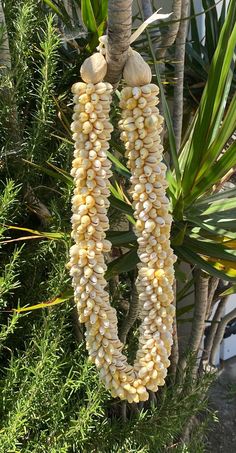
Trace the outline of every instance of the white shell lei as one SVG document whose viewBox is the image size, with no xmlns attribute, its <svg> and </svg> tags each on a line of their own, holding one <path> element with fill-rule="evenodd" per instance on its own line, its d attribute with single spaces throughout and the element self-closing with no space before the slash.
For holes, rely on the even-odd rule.
<svg viewBox="0 0 236 453">
<path fill-rule="evenodd" d="M 171 249 L 169 240 L 171 223 L 171 216 L 168 212 L 168 200 L 165 195 L 166 183 L 165 177 L 166 167 L 162 160 L 162 146 L 160 142 L 161 125 L 163 120 L 155 106 L 158 101 L 158 87 L 152 84 L 133 88 L 127 87 L 122 90 L 121 97 L 122 119 L 119 124 L 123 131 L 121 137 L 125 144 L 128 162 L 132 175 L 132 195 L 134 203 L 138 244 L 138 254 L 140 259 L 137 284 L 141 309 L 141 320 L 139 346 L 134 365 L 128 365 L 126 356 L 122 352 L 123 346 L 118 337 L 116 310 L 110 306 L 108 293 L 105 288 L 107 283 L 104 277 L 106 269 L 104 254 L 110 251 L 111 245 L 104 232 L 110 227 L 107 215 L 109 191 L 110 163 L 107 157 L 108 143 L 112 129 L 109 119 L 112 87 L 109 83 L 88 84 L 79 82 L 72 86 L 75 104 L 72 127 L 75 148 L 72 172 L 75 184 L 74 194 L 72 200 L 72 236 L 75 242 L 70 251 L 70 273 L 72 277 L 76 303 L 78 308 L 80 322 L 85 323 L 86 331 L 86 346 L 90 356 L 100 371 L 100 377 L 113 396 L 133 402 L 145 401 L 149 398 L 148 390 L 157 391 L 158 387 L 164 384 L 172 345 L 172 327 L 174 312 L 172 287 L 174 276 L 173 265 L 175 258 Z"/>
</svg>

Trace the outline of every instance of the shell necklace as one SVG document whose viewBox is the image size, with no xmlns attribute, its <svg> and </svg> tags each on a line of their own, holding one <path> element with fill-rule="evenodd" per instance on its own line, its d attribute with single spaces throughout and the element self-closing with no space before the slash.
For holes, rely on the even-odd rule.
<svg viewBox="0 0 236 453">
<path fill-rule="evenodd" d="M 141 321 L 138 352 L 133 366 L 129 365 L 126 356 L 122 353 L 123 345 L 118 337 L 116 310 L 110 306 L 104 275 L 107 268 L 103 255 L 112 249 L 105 232 L 109 227 L 107 212 L 109 205 L 109 179 L 112 175 L 110 162 L 107 157 L 112 126 L 109 121 L 112 87 L 109 83 L 102 82 L 106 72 L 106 60 L 101 53 L 95 54 L 84 62 L 81 69 L 82 81 L 73 85 L 74 105 L 73 122 L 71 126 L 75 147 L 72 171 L 75 187 L 72 199 L 72 237 L 75 243 L 70 250 L 70 271 L 80 322 L 86 325 L 86 345 L 89 355 L 99 370 L 100 377 L 113 396 L 132 403 L 147 400 L 149 396 L 148 390 L 157 391 L 158 387 L 163 385 L 170 362 L 168 358 L 171 353 L 173 316 L 175 312 L 172 287 L 174 279 L 173 263 L 176 259 L 170 246 L 170 231 L 172 218 L 168 211 L 169 203 L 165 193 L 167 185 L 166 180 L 166 167 L 162 160 L 163 149 L 160 139 L 163 120 L 156 106 L 158 102 L 158 87 L 150 82 L 150 70 L 146 70 L 146 82 L 141 85 L 129 68 L 136 65 L 129 59 L 136 57 L 132 51 L 125 67 L 124 76 L 127 86 L 122 90 L 120 104 L 122 111 L 122 118 L 119 125 L 122 131 L 121 138 L 125 142 L 126 155 L 131 173 L 131 191 L 136 222 L 135 231 L 138 239 L 138 253 L 140 262 L 138 266 L 137 288 L 141 308 L 140 317 Z M 139 60 L 139 71 L 143 73 Z M 147 65 L 142 59 L 143 65 Z"/>
</svg>

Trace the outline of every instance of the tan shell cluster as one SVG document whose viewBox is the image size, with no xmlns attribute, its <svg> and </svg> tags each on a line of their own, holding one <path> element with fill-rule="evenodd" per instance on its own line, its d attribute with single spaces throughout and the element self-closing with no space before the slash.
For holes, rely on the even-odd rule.
<svg viewBox="0 0 236 453">
<path fill-rule="evenodd" d="M 166 166 L 162 161 L 163 146 L 161 144 L 160 134 L 162 130 L 163 119 L 156 106 L 159 102 L 157 97 L 159 90 L 155 83 L 136 87 L 126 87 L 122 90 L 120 104 L 122 111 L 122 119 L 119 125 L 122 130 L 121 137 L 125 144 L 128 165 L 131 171 L 131 190 L 135 212 L 136 224 L 136 234 L 138 238 L 138 253 L 140 261 L 137 283 L 140 303 L 142 310 L 141 315 L 142 323 L 140 327 L 140 341 L 144 341 L 144 348 L 138 351 L 137 360 L 142 361 L 144 376 L 143 383 L 150 390 L 156 391 L 159 385 L 163 385 L 169 363 L 168 357 L 171 351 L 173 318 L 175 311 L 173 304 L 173 292 L 172 287 L 174 279 L 174 270 L 173 265 L 176 259 L 170 246 L 170 233 L 172 218 L 168 211 L 169 203 L 166 193 L 167 184 L 166 179 Z M 153 374 L 146 372 L 152 368 Z"/>
<path fill-rule="evenodd" d="M 134 87 L 138 85 L 139 86 L 150 83 L 152 79 L 152 75 L 151 70 L 148 64 L 147 64 L 139 53 L 131 48 L 129 48 L 127 61 L 126 61 L 123 72 L 123 76 L 124 80 L 128 86 Z"/>
<path fill-rule="evenodd" d="M 113 396 L 133 402 L 145 401 L 149 398 L 148 390 L 156 391 L 159 385 L 163 385 L 167 370 L 172 341 L 172 325 L 174 312 L 172 287 L 174 257 L 169 241 L 171 217 L 168 213 L 168 200 L 165 195 L 166 183 L 165 176 L 166 168 L 162 161 L 162 147 L 160 143 L 160 136 L 162 119 L 156 107 L 158 88 L 151 84 L 140 87 L 125 87 L 121 94 L 122 119 L 120 125 L 132 176 L 132 194 L 134 202 L 140 261 L 137 284 L 141 308 L 141 320 L 139 346 L 134 366 L 128 365 L 126 356 L 122 352 L 123 346 L 118 337 L 116 310 L 110 306 L 104 275 L 106 270 L 104 254 L 110 251 L 111 245 L 106 239 L 106 231 L 110 227 L 107 215 L 109 191 L 110 164 L 107 154 L 112 127 L 109 121 L 112 87 L 109 83 L 100 82 L 95 84 L 78 82 L 72 86 L 74 97 L 74 113 L 71 128 L 75 142 L 73 166 L 71 173 L 74 178 L 75 186 L 72 202 L 72 236 L 75 242 L 70 251 L 70 273 L 72 277 L 75 297 L 81 322 L 86 325 L 86 346 L 90 356 L 100 371 L 100 377 Z"/>
<path fill-rule="evenodd" d="M 102 81 L 106 74 L 107 70 L 107 63 L 105 58 L 102 54 L 97 52 L 92 55 L 85 60 L 82 65 L 80 70 L 82 79 L 87 83 L 91 83 L 96 84 L 101 81 Z"/>
</svg>

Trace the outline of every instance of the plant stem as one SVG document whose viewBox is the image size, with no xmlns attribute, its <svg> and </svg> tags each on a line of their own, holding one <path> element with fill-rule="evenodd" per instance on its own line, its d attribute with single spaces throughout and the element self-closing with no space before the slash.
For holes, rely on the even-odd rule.
<svg viewBox="0 0 236 453">
<path fill-rule="evenodd" d="M 11 58 L 10 53 L 8 36 L 6 26 L 5 15 L 4 13 L 2 1 L 0 0 L 0 26 L 3 27 L 3 40 L 2 44 L 0 48 L 0 65 L 1 71 L 3 71 L 7 69 L 11 70 Z"/>
<path fill-rule="evenodd" d="M 191 352 L 197 352 L 200 346 L 204 330 L 205 325 L 206 313 L 208 302 L 208 288 L 209 276 L 200 270 L 195 271 L 196 276 L 195 289 L 195 304 L 193 318 L 192 328 L 190 336 L 190 340 L 189 347 Z"/>
<path fill-rule="evenodd" d="M 212 320 L 211 326 L 209 332 L 206 337 L 204 347 L 204 351 L 202 357 L 200 367 L 201 372 L 209 362 L 210 355 L 212 350 L 214 340 L 218 327 L 220 321 L 225 307 L 227 303 L 228 297 L 226 296 L 220 300 L 217 308 Z"/>
<path fill-rule="evenodd" d="M 142 9 L 144 17 L 145 20 L 153 14 L 153 10 L 152 5 L 150 0 L 141 0 Z"/>
<path fill-rule="evenodd" d="M 121 401 L 121 415 L 123 422 L 125 422 L 126 424 L 127 420 L 127 402 L 125 401 Z"/>
<path fill-rule="evenodd" d="M 183 97 L 184 75 L 185 48 L 188 25 L 188 20 L 182 20 L 180 23 L 178 31 L 176 40 L 175 59 L 175 77 L 176 83 L 174 87 L 173 119 L 173 125 L 175 134 L 177 151 L 179 151 L 181 143 L 182 130 L 183 114 Z M 189 0 L 182 0 L 181 15 L 181 19 L 183 19 L 188 16 L 189 6 Z"/>
<path fill-rule="evenodd" d="M 69 15 L 69 16 L 72 21 L 73 16 L 72 1 L 70 0 L 63 0 L 63 3 L 68 15 Z"/>
<path fill-rule="evenodd" d="M 129 47 L 130 41 L 132 22 L 132 0 L 108 0 L 108 46 L 107 55 L 108 69 L 106 79 L 109 82 L 113 85 L 117 85 L 121 77 L 123 68 L 127 58 L 127 52 Z"/>
<path fill-rule="evenodd" d="M 215 292 L 214 297 L 212 302 L 213 306 L 220 298 L 222 293 L 227 290 L 232 286 L 232 282 L 229 282 L 225 285 L 223 281 L 221 280 L 220 280 L 217 288 Z"/>
<path fill-rule="evenodd" d="M 132 282 L 131 295 L 131 300 L 129 305 L 129 309 L 127 315 L 124 320 L 121 326 L 120 331 L 120 339 L 124 345 L 126 342 L 127 336 L 129 332 L 136 320 L 138 316 L 139 312 L 139 298 L 136 286 L 136 272 L 135 274 Z"/>
<path fill-rule="evenodd" d="M 83 342 L 84 338 L 83 331 L 83 327 L 79 321 L 78 311 L 77 310 L 77 306 L 73 307 L 72 314 L 73 324 L 75 337 L 78 343 L 80 344 Z"/>
<path fill-rule="evenodd" d="M 211 277 L 209 281 L 208 300 L 208 308 L 207 310 L 206 319 L 208 319 L 212 311 L 212 310 L 214 303 L 215 294 L 219 284 L 220 279 L 216 277 Z"/>
<path fill-rule="evenodd" d="M 187 349 L 179 361 L 178 368 L 178 379 L 182 380 L 184 376 L 187 362 L 187 358 L 188 354 L 195 354 L 197 362 L 197 355 L 203 336 L 205 325 L 206 314 L 208 305 L 208 288 L 209 276 L 201 271 L 202 270 L 197 269 L 194 273 L 195 287 L 195 300 L 193 316 L 192 326 L 190 334 L 189 341 Z M 197 373 L 197 364 L 193 368 L 193 378 Z"/>
<path fill-rule="evenodd" d="M 158 59 L 162 59 L 164 58 L 169 47 L 171 47 L 174 43 L 176 39 L 177 34 L 179 30 L 180 24 L 179 20 L 181 16 L 181 5 L 182 1 L 180 0 L 174 0 L 172 6 L 172 10 L 173 14 L 171 16 L 171 21 L 177 21 L 175 22 L 174 22 L 169 25 L 167 33 L 165 33 L 162 37 L 161 44 L 160 42 L 160 47 L 157 53 L 157 57 Z"/>
<path fill-rule="evenodd" d="M 227 325 L 232 319 L 236 317 L 236 308 L 235 308 L 225 316 L 224 317 L 220 322 L 218 325 L 217 331 L 215 336 L 213 346 L 211 352 L 210 359 L 210 363 L 215 363 L 216 355 L 221 342 L 222 342 L 224 335 L 225 329 Z"/>
<path fill-rule="evenodd" d="M 177 327 L 176 316 L 174 317 L 173 330 L 173 343 L 172 348 L 170 361 L 171 361 L 170 369 L 170 373 L 174 382 L 175 379 L 175 376 L 176 374 L 179 357 L 178 337 Z M 177 306 L 176 305 L 176 280 L 173 286 L 174 294 L 174 298 L 173 305 Z"/>
</svg>

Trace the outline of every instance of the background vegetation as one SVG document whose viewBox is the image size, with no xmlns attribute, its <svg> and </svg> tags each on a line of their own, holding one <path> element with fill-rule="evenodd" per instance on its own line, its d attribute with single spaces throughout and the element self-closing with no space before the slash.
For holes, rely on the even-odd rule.
<svg viewBox="0 0 236 453">
<path fill-rule="evenodd" d="M 203 372 L 206 364 L 213 362 L 214 352 L 221 339 L 216 322 L 212 323 L 205 352 L 200 349 L 206 322 L 217 299 L 223 307 L 227 294 L 234 291 L 236 276 L 235 242 L 236 236 L 236 190 L 232 184 L 232 170 L 236 163 L 235 143 L 231 138 L 236 124 L 236 109 L 234 60 L 236 4 L 231 0 L 228 16 L 224 5 L 220 18 L 216 13 L 213 1 L 203 1 L 208 34 L 204 43 L 198 38 L 193 1 L 189 20 L 179 20 L 189 16 L 187 10 L 180 11 L 175 37 L 184 32 L 183 24 L 190 22 L 193 37 L 186 44 L 186 64 L 175 59 L 178 45 L 165 46 L 166 35 L 171 35 L 175 21 L 151 27 L 135 44 L 152 65 L 154 81 L 159 83 L 161 91 L 161 106 L 166 122 L 165 140 L 166 160 L 170 162 L 168 176 L 174 221 L 171 241 L 178 256 L 176 269 L 178 326 L 172 358 L 172 365 L 166 387 L 156 395 L 151 395 L 150 404 L 127 406 L 111 399 L 98 381 L 96 370 L 89 362 L 84 349 L 82 328 L 78 323 L 66 266 L 70 244 L 70 198 L 73 182 L 69 174 L 73 148 L 70 130 L 72 107 L 70 87 L 78 79 L 81 62 L 96 48 L 98 37 L 105 32 L 107 21 L 107 1 L 60 1 L 6 0 L 1 3 L 0 54 L 0 141 L 1 201 L 0 205 L 1 259 L 0 294 L 0 345 L 1 363 L 0 370 L 1 406 L 0 452 L 125 452 L 204 451 L 200 435 L 208 421 L 206 393 L 212 377 Z M 109 282 L 112 302 L 118 311 L 121 335 L 128 340 L 128 355 L 133 356 L 137 339 L 138 315 L 137 301 L 132 296 L 137 259 L 135 238 L 132 229 L 132 210 L 127 193 L 129 173 L 125 166 L 122 146 L 115 131 L 110 150 L 114 173 L 112 180 L 109 236 L 114 244 L 107 276 Z M 188 441 L 182 435 L 193 416 L 204 410 L 205 415 Z M 186 315 L 191 339 L 187 347 L 181 343 L 182 329 L 186 324 Z M 119 116 L 117 109 L 119 94 L 117 90 L 111 118 L 116 126 Z M 176 121 L 176 102 L 183 113 L 183 134 Z M 145 12 L 140 1 L 136 21 L 142 20 Z M 176 71 L 180 70 L 184 68 L 184 81 L 179 84 Z M 169 110 L 167 99 L 173 101 L 173 115 Z M 193 299 L 186 304 L 186 297 L 193 293 Z M 181 135 L 181 143 L 174 139 Z M 182 89 L 182 102 L 179 96 Z"/>
</svg>

